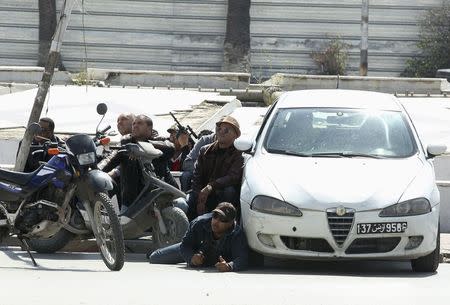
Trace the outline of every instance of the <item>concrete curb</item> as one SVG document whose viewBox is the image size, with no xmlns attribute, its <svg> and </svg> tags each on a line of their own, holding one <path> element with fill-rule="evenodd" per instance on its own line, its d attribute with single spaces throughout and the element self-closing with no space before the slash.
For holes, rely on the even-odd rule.
<svg viewBox="0 0 450 305">
<path fill-rule="evenodd" d="M 312 89 L 336 89 L 334 88 L 357 90 L 365 90 L 389 93 L 405 93 L 440 94 L 450 89 L 450 83 L 444 78 L 412 78 L 390 77 L 377 77 L 345 76 L 301 75 L 278 73 L 262 84 L 266 87 L 276 86 L 286 91 Z"/>
<path fill-rule="evenodd" d="M 103 69 L 94 69 L 90 68 L 88 72 L 89 79 L 103 81 L 107 84 L 114 85 L 139 86 L 154 86 L 163 87 L 167 86 L 183 88 L 189 87 L 214 88 L 223 88 L 244 89 L 249 86 L 251 74 L 247 73 L 221 72 L 173 71 L 159 71 L 137 70 Z"/>
<path fill-rule="evenodd" d="M 123 86 L 172 87 L 185 88 L 189 87 L 194 88 L 222 88 L 245 89 L 249 87 L 251 74 L 247 73 L 223 72 L 183 71 L 159 71 L 137 70 L 105 69 L 89 68 L 87 74 L 79 73 L 71 73 L 67 71 L 55 71 L 52 81 L 53 84 L 71 84 L 78 81 L 101 82 L 113 86 Z M 27 67 L 5 66 L 0 66 L 0 83 L 7 83 L 6 87 L 10 86 L 14 83 L 31 84 L 38 84 L 41 80 L 45 68 L 35 66 Z M 0 94 L 11 93 L 11 88 L 1 89 Z"/>
</svg>

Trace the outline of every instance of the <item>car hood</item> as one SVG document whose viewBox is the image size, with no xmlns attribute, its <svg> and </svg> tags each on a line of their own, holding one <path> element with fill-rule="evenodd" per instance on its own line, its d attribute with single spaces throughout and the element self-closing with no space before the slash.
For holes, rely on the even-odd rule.
<svg viewBox="0 0 450 305">
<path fill-rule="evenodd" d="M 378 159 L 356 158 L 308 158 L 270 155 L 272 156 L 260 159 L 257 163 L 285 201 L 302 208 L 320 210 L 341 205 L 359 210 L 379 209 L 398 202 L 408 186 L 421 171 L 424 165 L 418 157 L 413 157 L 406 159 Z"/>
</svg>

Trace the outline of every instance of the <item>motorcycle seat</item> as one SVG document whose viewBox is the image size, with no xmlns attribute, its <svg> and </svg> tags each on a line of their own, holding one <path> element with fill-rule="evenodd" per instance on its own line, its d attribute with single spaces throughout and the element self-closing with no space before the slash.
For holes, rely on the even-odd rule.
<svg viewBox="0 0 450 305">
<path fill-rule="evenodd" d="M 27 184 L 31 179 L 44 165 L 41 165 L 39 168 L 32 172 L 28 173 L 18 172 L 0 169 L 0 180 L 1 180 L 13 183 L 17 185 L 23 186 Z"/>
</svg>

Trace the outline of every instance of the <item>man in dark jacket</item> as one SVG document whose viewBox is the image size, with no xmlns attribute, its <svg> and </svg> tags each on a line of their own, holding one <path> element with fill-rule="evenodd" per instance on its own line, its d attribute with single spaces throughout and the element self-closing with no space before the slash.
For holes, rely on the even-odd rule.
<svg viewBox="0 0 450 305">
<path fill-rule="evenodd" d="M 172 143 L 153 137 L 153 121 L 147 116 L 142 114 L 135 117 L 133 122 L 131 135 L 122 138 L 121 145 L 129 143 L 136 143 L 140 141 L 144 141 L 152 143 L 155 147 L 163 152 L 162 156 L 152 161 L 156 175 L 161 179 L 168 183 L 176 183 L 168 168 L 168 161 L 172 156 L 174 152 L 174 147 Z M 145 185 L 144 179 L 139 161 L 131 158 L 123 154 L 116 154 L 103 169 L 104 172 L 108 172 L 120 165 L 120 173 L 121 197 L 123 205 L 129 207 L 137 197 Z"/>
<path fill-rule="evenodd" d="M 244 159 L 241 152 L 236 149 L 233 144 L 236 138 L 240 136 L 240 129 L 237 120 L 230 116 L 226 116 L 216 124 L 216 141 L 211 144 L 202 147 L 196 163 L 192 180 L 192 192 L 189 194 L 187 202 L 189 208 L 187 217 L 191 220 L 197 216 L 211 211 L 221 202 L 230 202 L 237 207 L 239 206 L 239 193 L 242 176 Z"/>
<path fill-rule="evenodd" d="M 238 271 L 246 269 L 248 265 L 248 246 L 245 234 L 241 228 L 236 223 L 236 208 L 230 203 L 226 202 L 222 202 L 210 213 L 200 216 L 191 222 L 188 230 L 181 243 L 157 250 L 149 256 L 150 263 L 159 264 L 173 264 L 186 262 L 188 266 L 193 268 L 214 266 L 219 272 Z"/>
<path fill-rule="evenodd" d="M 24 172 L 32 172 L 37 169 L 40 165 L 39 161 L 48 162 L 52 156 L 49 155 L 44 152 L 44 153 L 37 155 L 33 155 L 33 152 L 42 149 L 44 142 L 50 141 L 54 143 L 58 143 L 58 146 L 64 146 L 64 142 L 54 135 L 55 124 L 53 120 L 47 117 L 44 117 L 39 120 L 39 124 L 41 128 L 39 132 L 33 139 L 31 143 L 31 146 L 24 169 Z M 22 139 L 19 143 L 17 154 L 18 154 L 22 143 Z"/>
</svg>

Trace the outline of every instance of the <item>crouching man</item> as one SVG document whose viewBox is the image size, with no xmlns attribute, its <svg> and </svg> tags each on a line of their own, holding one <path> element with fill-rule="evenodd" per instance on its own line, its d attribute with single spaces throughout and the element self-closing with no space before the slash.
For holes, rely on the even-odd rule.
<svg viewBox="0 0 450 305">
<path fill-rule="evenodd" d="M 221 272 L 238 271 L 246 269 L 248 265 L 248 247 L 246 237 L 244 231 L 236 224 L 236 208 L 230 203 L 226 202 L 222 202 L 210 213 L 199 216 L 191 222 L 188 230 L 181 243 L 157 250 L 149 256 L 150 263 L 157 264 L 174 264 L 184 262 L 190 267 L 194 268 L 215 266 L 216 269 Z"/>
</svg>

